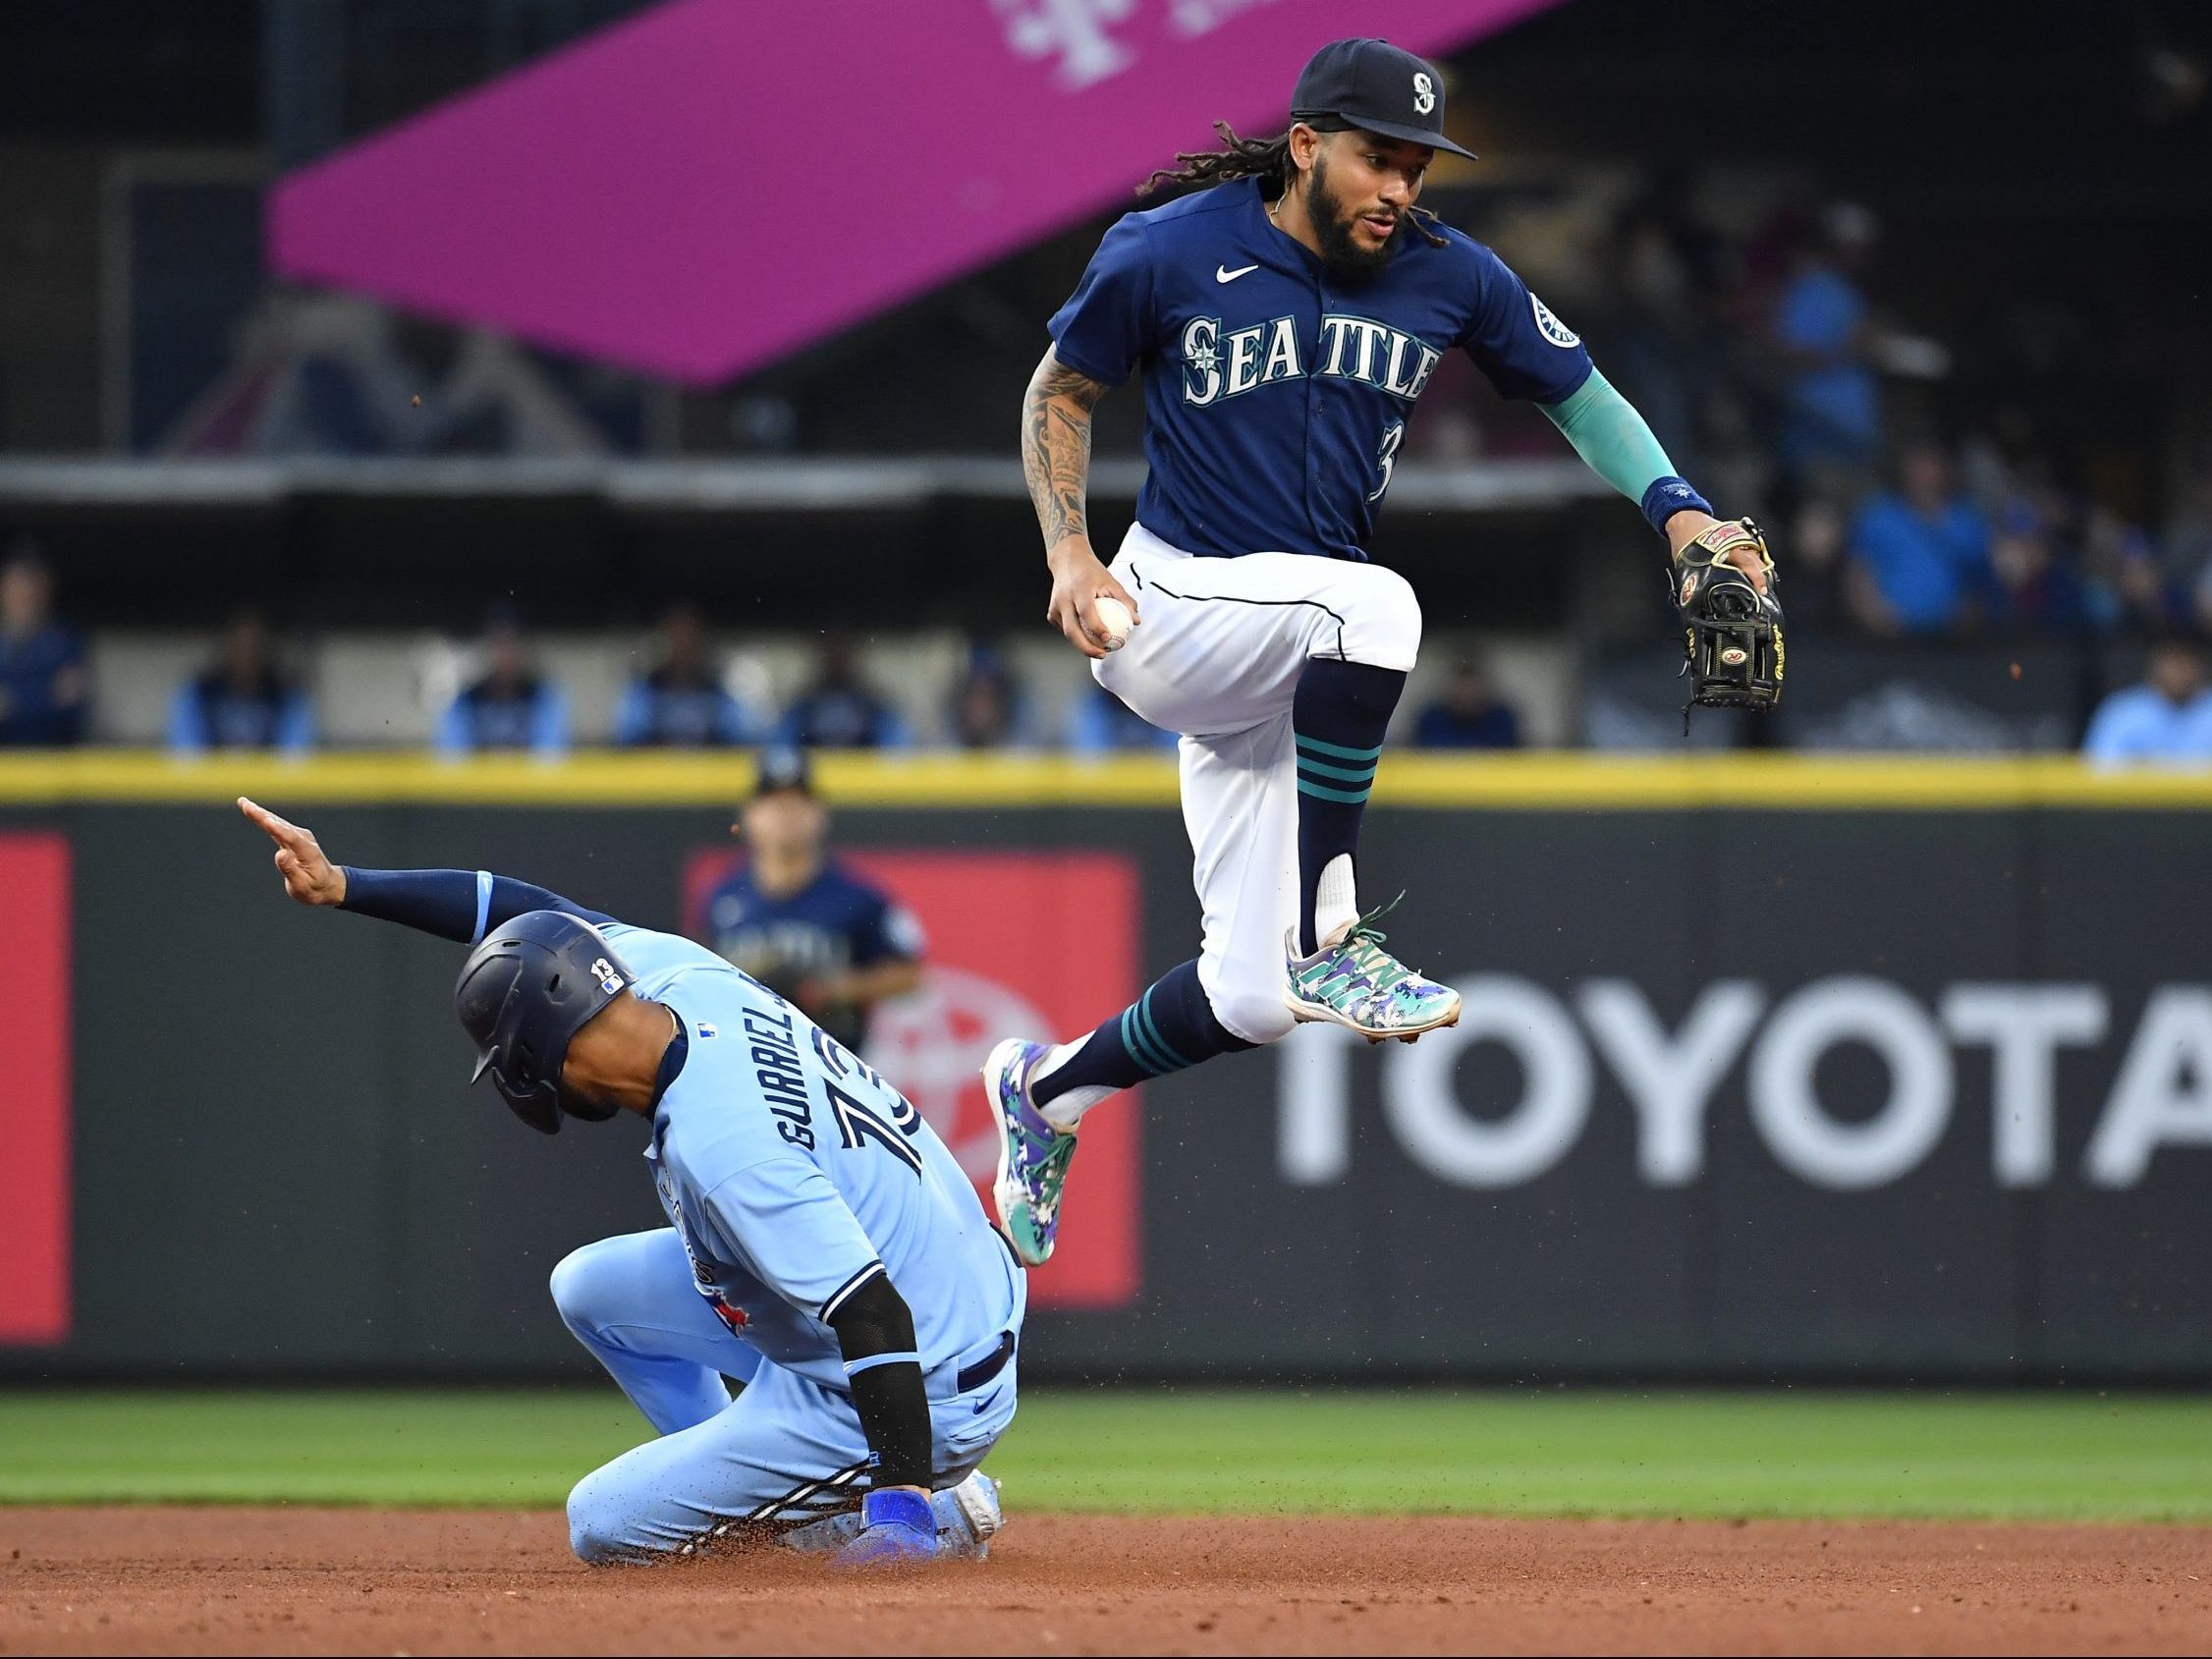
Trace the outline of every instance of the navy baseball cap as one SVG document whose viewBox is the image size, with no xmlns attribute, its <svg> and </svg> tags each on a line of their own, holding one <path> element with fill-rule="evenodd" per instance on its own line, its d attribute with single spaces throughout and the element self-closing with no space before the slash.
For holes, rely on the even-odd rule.
<svg viewBox="0 0 2212 1659">
<path fill-rule="evenodd" d="M 1365 130 L 1387 138 L 1418 143 L 1473 160 L 1473 154 L 1443 136 L 1445 98 L 1442 75 L 1429 62 L 1379 39 L 1357 38 L 1331 42 L 1315 54 L 1300 77 L 1293 97 L 1291 117 L 1320 131 Z"/>
<path fill-rule="evenodd" d="M 810 760 L 805 749 L 799 746 L 779 745 L 762 749 L 757 760 L 753 799 L 790 790 L 809 796 L 813 795 Z"/>
</svg>

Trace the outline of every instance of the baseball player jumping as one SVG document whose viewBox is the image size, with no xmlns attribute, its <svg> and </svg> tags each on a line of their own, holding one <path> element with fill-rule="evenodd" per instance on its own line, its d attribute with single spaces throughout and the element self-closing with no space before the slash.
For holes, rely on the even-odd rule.
<svg viewBox="0 0 2212 1659">
<path fill-rule="evenodd" d="M 1298 1022 L 1332 1022 L 1376 1040 L 1410 1039 L 1460 1018 L 1460 994 L 1400 962 L 1355 894 L 1357 835 L 1390 722 L 1419 645 L 1421 615 L 1410 583 L 1365 553 L 1414 404 L 1446 350 L 1464 347 L 1503 395 L 1536 401 L 1591 468 L 1633 501 L 1670 545 L 1686 615 L 1722 570 L 1753 611 L 1769 606 L 1771 564 L 1754 526 L 1719 522 L 1569 330 L 1490 249 L 1415 207 L 1434 151 L 1469 154 L 1444 137 L 1443 81 L 1429 63 L 1376 39 L 1330 43 L 1300 76 L 1287 134 L 1266 142 L 1237 138 L 1153 179 L 1199 189 L 1117 222 L 1062 310 L 1024 400 L 1022 450 L 1053 579 L 1047 618 L 1090 659 L 1097 681 L 1151 724 L 1180 734 L 1181 792 L 1203 916 L 1202 950 L 1090 1033 L 1057 1046 L 1014 1037 L 994 1048 L 983 1074 L 1001 1120 L 997 1208 L 1024 1261 L 1041 1264 L 1053 1251 L 1063 1187 L 1082 1115 L 1117 1089 L 1283 1037 Z M 1142 366 L 1147 474 L 1134 524 L 1109 569 L 1091 548 L 1085 515 L 1092 409 Z M 1739 643 L 1768 622 L 1717 607 L 1737 633 L 1690 634 L 1710 643 L 1697 686 L 1779 678 L 1778 652 Z"/>
<path fill-rule="evenodd" d="M 593 1564 L 690 1554 L 713 1540 L 760 1534 L 859 1567 L 982 1554 L 1001 1521 L 996 1484 L 977 1467 L 1016 1412 L 1015 1351 L 1025 1308 L 1025 1279 L 952 1155 L 907 1100 L 794 1007 L 691 940 L 619 923 L 529 884 L 476 870 L 367 870 L 332 864 L 311 834 L 242 798 L 240 808 L 277 844 L 276 866 L 292 899 L 400 922 L 472 947 L 456 985 L 456 1009 L 498 1091 L 523 1121 L 550 1135 L 566 1117 L 597 1122 L 628 1113 L 651 1123 L 647 1156 L 670 1227 L 602 1241 L 570 1253 L 552 1273 L 552 1294 L 563 1319 L 661 1434 L 581 1480 L 567 1505 L 575 1553 Z"/>
</svg>

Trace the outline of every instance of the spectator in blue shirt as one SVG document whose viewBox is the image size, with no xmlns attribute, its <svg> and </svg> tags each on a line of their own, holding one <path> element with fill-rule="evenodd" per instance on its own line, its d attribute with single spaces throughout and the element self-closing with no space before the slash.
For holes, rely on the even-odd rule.
<svg viewBox="0 0 2212 1659">
<path fill-rule="evenodd" d="M 753 740 L 755 723 L 751 713 L 720 683 L 709 660 L 702 618 L 694 607 L 680 604 L 669 611 L 661 623 L 665 654 L 659 664 L 628 685 L 617 712 L 615 740 L 620 746 L 696 748 L 741 746 Z"/>
<path fill-rule="evenodd" d="M 82 639 L 52 616 L 53 583 L 50 569 L 28 543 L 21 544 L 0 571 L 0 747 L 71 747 L 83 741 L 88 695 L 88 677 Z"/>
<path fill-rule="evenodd" d="M 274 749 L 291 755 L 306 752 L 314 739 L 311 705 L 301 687 L 277 666 L 263 616 L 249 609 L 235 616 L 224 636 L 218 662 L 179 688 L 172 700 L 169 719 L 169 747 L 179 754 L 198 754 L 213 749 Z"/>
<path fill-rule="evenodd" d="M 2164 636 L 2153 647 L 2143 684 L 2111 693 L 2098 708 L 2083 744 L 2084 757 L 2101 764 L 2149 763 L 2212 764 L 2212 674 L 2202 639 L 2180 634 Z"/>
<path fill-rule="evenodd" d="M 1772 335 L 1790 371 L 1785 394 L 1786 413 L 1780 439 L 1785 462 L 1798 474 L 1824 467 L 1869 468 L 1879 456 L 1882 439 L 1880 385 L 1870 359 L 1874 324 L 1871 306 L 1857 285 L 1856 274 L 1872 245 L 1877 229 L 1873 216 L 1862 207 L 1839 202 L 1822 214 L 1820 233 L 1777 297 Z"/>
<path fill-rule="evenodd" d="M 437 751 L 452 756 L 482 750 L 526 750 L 545 758 L 564 754 L 570 744 L 569 706 L 565 691 L 534 669 L 518 615 L 502 607 L 488 618 L 483 642 L 486 672 L 458 694 L 441 719 L 434 739 Z"/>
<path fill-rule="evenodd" d="M 1455 666 L 1444 695 L 1421 710 L 1416 722 L 1414 741 L 1417 747 L 1436 749 L 1504 749 L 1521 747 L 1523 742 L 1518 709 L 1494 693 L 1480 665 L 1469 659 L 1461 659 Z"/>
<path fill-rule="evenodd" d="M 786 712 L 777 731 L 778 742 L 786 746 L 840 748 L 892 748 L 908 747 L 912 739 L 899 714 L 860 680 L 849 636 L 838 633 L 824 636 L 813 681 Z"/>
<path fill-rule="evenodd" d="M 1901 458 L 1899 489 L 1877 495 L 1860 510 L 1849 534 L 1849 575 L 1853 607 L 1861 625 L 1880 635 L 1956 633 L 1979 620 L 1994 589 L 1989 530 L 1980 509 L 1953 485 L 1949 455 L 1939 444 L 1921 443 L 1908 448 Z"/>
</svg>

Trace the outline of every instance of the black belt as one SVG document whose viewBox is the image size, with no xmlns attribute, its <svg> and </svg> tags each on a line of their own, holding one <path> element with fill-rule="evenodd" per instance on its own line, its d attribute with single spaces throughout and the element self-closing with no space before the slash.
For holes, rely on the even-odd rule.
<svg viewBox="0 0 2212 1659">
<path fill-rule="evenodd" d="M 986 1385 L 1003 1370 L 1016 1352 L 1016 1337 L 1011 1332 L 1003 1333 L 994 1352 L 963 1368 L 956 1375 L 956 1392 L 966 1394 Z"/>
</svg>

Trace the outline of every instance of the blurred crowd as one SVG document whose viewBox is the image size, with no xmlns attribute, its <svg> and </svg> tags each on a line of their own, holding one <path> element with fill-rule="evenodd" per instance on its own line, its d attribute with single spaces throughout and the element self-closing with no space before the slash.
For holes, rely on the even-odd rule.
<svg viewBox="0 0 2212 1659">
<path fill-rule="evenodd" d="M 2099 757 L 2212 759 L 2212 695 L 2204 638 L 2212 629 L 2212 443 L 2170 446 L 2180 465 L 2120 479 L 2091 460 L 2098 422 L 2029 394 L 2019 330 L 1983 329 L 1904 280 L 1876 213 L 1847 201 L 1805 211 L 1785 198 L 1720 226 L 1686 181 L 1648 181 L 1616 211 L 1550 240 L 1586 284 L 1574 308 L 1599 362 L 1644 414 L 1679 469 L 1729 513 L 1752 513 L 1773 531 L 1795 634 L 1903 642 L 1952 656 L 1951 641 L 2077 642 L 2128 676 L 2147 643 L 2140 682 L 2116 689 L 2101 666 L 2062 725 Z M 519 348 L 397 321 L 361 304 L 321 297 L 270 303 L 251 361 L 285 369 L 234 375 L 236 395 L 204 399 L 177 449 L 338 453 L 605 453 L 639 448 L 644 435 L 620 380 L 551 364 Z M 971 639 L 940 699 L 884 696 L 851 638 L 824 635 L 804 676 L 778 697 L 717 648 L 700 613 L 681 604 L 665 614 L 613 708 L 587 707 L 583 728 L 626 747 L 712 748 L 774 743 L 843 748 L 1145 750 L 1173 745 L 1102 691 L 1044 696 L 1002 642 Z M 165 730 L 175 752 L 248 748 L 303 753 L 319 744 L 313 691 L 260 613 L 242 610 L 172 695 Z M 84 643 L 60 616 L 51 569 L 27 541 L 0 567 L 0 746 L 64 747 L 86 740 L 93 689 Z M 490 615 L 431 734 L 439 752 L 564 752 L 577 742 L 572 690 L 542 664 L 517 612 Z M 1533 412 L 1488 406 L 1471 364 L 1454 357 L 1436 374 L 1408 447 L 1430 465 L 1560 452 L 1556 435 Z M 1402 740 L 1427 748 L 1515 748 L 1530 722 L 1474 657 L 1445 657 L 1401 725 Z M 1438 198 L 1444 216 L 1488 235 L 1486 197 Z M 797 417 L 746 436 L 737 448 L 794 448 Z M 394 434 L 378 426 L 405 385 L 430 388 Z M 2089 318 L 2047 325 L 2083 338 Z M 1510 246 L 1545 244 L 1521 226 Z M 2148 455 L 2138 432 L 2117 446 Z"/>
<path fill-rule="evenodd" d="M 2188 459 L 2184 443 L 2119 485 L 2087 451 L 2114 438 L 2058 358 L 2094 354 L 2096 297 L 2048 303 L 2032 284 L 1987 299 L 1988 315 L 1972 315 L 1967 286 L 1930 293 L 1927 250 L 1853 201 L 1811 206 L 1802 181 L 1760 194 L 1685 177 L 1642 177 L 1610 212 L 1597 174 L 1554 178 L 1537 209 L 1512 189 L 1432 193 L 1443 217 L 1501 243 L 1548 295 L 1560 281 L 1600 364 L 1645 415 L 1679 469 L 1728 513 L 1751 513 L 1774 533 L 1797 628 L 1885 638 L 2136 636 L 2212 624 L 2212 441 Z M 664 450 L 679 429 L 707 451 L 787 453 L 826 441 L 867 447 L 834 366 L 802 365 L 731 393 L 727 416 L 647 419 L 641 383 L 473 331 L 454 331 L 341 296 L 270 293 L 241 334 L 236 362 L 160 446 L 174 454 L 602 456 Z M 1488 408 L 1473 365 L 1456 353 L 1440 364 L 1408 436 L 1409 457 L 1444 467 L 1510 455 L 1561 455 L 1557 434 L 1530 411 Z M 950 410 L 929 430 L 939 448 L 995 446 L 1003 409 L 983 389 L 1017 384 L 1036 350 L 1035 316 L 1027 311 L 986 339 L 963 343 L 983 415 Z M 2148 454 L 2162 425 L 2187 432 L 2188 410 L 2154 411 L 2120 444 Z M 974 715 L 988 722 L 995 692 L 980 685 Z M 2031 393 L 2037 374 L 2075 395 Z"/>
<path fill-rule="evenodd" d="M 1599 359 L 1642 410 L 1680 468 L 1730 513 L 1750 512 L 1777 530 L 1791 619 L 1801 631 L 1836 630 L 1877 637 L 2149 636 L 2212 626 L 2212 444 L 2172 489 L 2173 509 L 2158 525 L 2133 522 L 2113 489 L 2100 490 L 2074 432 L 2056 433 L 2032 400 L 2001 390 L 2039 350 L 2014 330 L 1966 375 L 1949 342 L 1915 330 L 1968 326 L 1958 316 L 1905 321 L 1881 285 L 1882 225 L 1869 209 L 1842 201 L 1810 215 L 1782 208 L 1742 236 L 1723 236 L 1670 193 L 1631 205 L 1616 222 L 1602 269 L 1611 283 L 1590 327 Z M 2084 333 L 2087 318 L 2043 319 L 2046 331 Z"/>
<path fill-rule="evenodd" d="M 1081 754 L 1173 749 L 1174 737 L 1149 726 L 1095 684 L 1052 714 L 1005 651 L 986 640 L 969 641 L 934 720 L 921 727 L 871 682 L 850 636 L 826 633 L 796 694 L 771 704 L 740 658 L 718 652 L 696 608 L 679 604 L 666 612 L 610 712 L 613 743 L 624 748 L 713 749 L 763 745 L 896 751 L 916 748 L 1059 750 Z M 234 749 L 304 754 L 320 745 L 313 694 L 261 612 L 245 608 L 234 615 L 199 666 L 176 685 L 167 706 L 166 745 L 180 756 Z M 28 543 L 0 563 L 0 747 L 68 748 L 87 740 L 92 694 L 85 642 L 57 613 L 53 572 Z M 435 719 L 431 747 L 448 756 L 506 751 L 557 757 L 576 745 L 571 691 L 541 665 L 519 612 L 494 610 L 465 658 L 470 668 Z M 2172 624 L 2155 637 L 2142 681 L 2106 696 L 2089 724 L 2084 751 L 2099 759 L 2212 761 L 2212 659 L 2199 633 Z M 1479 658 L 1453 660 L 1430 697 L 1410 709 L 1404 741 L 1427 750 L 1513 749 L 1526 743 L 1522 712 L 1495 687 Z M 1910 515 L 1909 502 L 1877 495 L 1863 512 L 1878 517 Z"/>
</svg>

